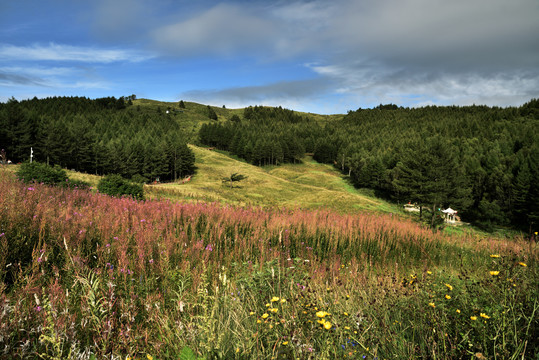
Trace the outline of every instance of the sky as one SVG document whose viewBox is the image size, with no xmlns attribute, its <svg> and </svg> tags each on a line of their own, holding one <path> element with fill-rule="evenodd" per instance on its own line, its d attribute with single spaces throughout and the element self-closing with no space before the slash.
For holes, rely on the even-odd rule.
<svg viewBox="0 0 539 360">
<path fill-rule="evenodd" d="M 231 108 L 259 105 L 280 106 L 295 110 L 324 114 L 339 113 L 391 103 L 406 107 L 483 104 L 491 106 L 518 106 L 539 96 L 539 0 L 235 0 L 227 1 L 189 0 L 0 0 L 0 102 L 54 96 L 119 97 L 129 95 L 163 101 L 190 101 Z"/>
</svg>

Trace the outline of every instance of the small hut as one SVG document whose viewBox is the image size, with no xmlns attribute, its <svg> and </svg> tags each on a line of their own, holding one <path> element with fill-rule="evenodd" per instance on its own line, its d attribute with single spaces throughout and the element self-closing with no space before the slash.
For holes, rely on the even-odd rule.
<svg viewBox="0 0 539 360">
<path fill-rule="evenodd" d="M 457 215 L 457 211 L 449 207 L 449 208 L 442 210 L 442 213 L 444 213 L 444 218 L 445 222 L 450 223 L 454 223 L 458 221 L 459 221 Z"/>
</svg>

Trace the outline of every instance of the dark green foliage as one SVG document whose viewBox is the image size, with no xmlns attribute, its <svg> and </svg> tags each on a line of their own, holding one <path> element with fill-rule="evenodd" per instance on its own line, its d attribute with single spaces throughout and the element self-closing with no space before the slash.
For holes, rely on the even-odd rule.
<svg viewBox="0 0 539 360">
<path fill-rule="evenodd" d="M 218 119 L 217 115 L 213 109 L 213 108 L 208 105 L 207 108 L 208 118 L 214 120 L 218 120 Z"/>
<path fill-rule="evenodd" d="M 247 176 L 238 173 L 234 173 L 227 177 L 226 177 L 222 179 L 223 183 L 224 183 L 228 182 L 230 185 L 231 188 L 234 182 L 238 182 L 248 178 Z"/>
<path fill-rule="evenodd" d="M 119 175 L 115 174 L 110 174 L 101 179 L 98 184 L 98 188 L 99 192 L 113 196 L 117 196 L 119 197 L 126 196 L 130 196 L 138 200 L 144 200 L 143 189 L 143 185 L 139 184 L 133 183 L 123 178 Z"/>
<path fill-rule="evenodd" d="M 173 180 L 179 176 L 190 174 L 194 171 L 194 155 L 187 146 L 178 123 L 170 119 L 169 115 L 132 108 L 128 106 L 133 96 L 126 98 L 105 98 L 93 100 L 82 98 L 61 98 L 35 99 L 19 102 L 11 99 L 7 104 L 0 104 L 0 148 L 6 149 L 7 158 L 15 162 L 21 162 L 29 159 L 31 146 L 34 152 L 34 159 L 47 164 L 56 164 L 62 167 L 84 172 L 98 174 L 119 173 L 128 179 L 137 174 L 152 180 L 158 177 L 163 181 Z"/>
<path fill-rule="evenodd" d="M 184 104 L 183 100 L 180 100 L 179 104 L 179 108 L 185 109 L 185 102 Z"/>
<path fill-rule="evenodd" d="M 57 185 L 66 183 L 68 177 L 65 170 L 64 170 L 57 165 L 52 166 L 34 161 L 33 163 L 28 162 L 22 163 L 16 174 L 19 180 L 21 180 L 27 183 L 35 182 L 50 185 Z"/>
<path fill-rule="evenodd" d="M 266 165 L 276 165 L 289 162 L 300 162 L 307 148 L 307 143 L 311 136 L 317 137 L 321 135 L 322 129 L 315 123 L 287 109 L 256 106 L 244 109 L 244 122 L 235 115 L 227 123 L 202 124 L 199 134 L 200 141 L 204 144 L 229 151 L 253 164 L 261 166 Z"/>
</svg>

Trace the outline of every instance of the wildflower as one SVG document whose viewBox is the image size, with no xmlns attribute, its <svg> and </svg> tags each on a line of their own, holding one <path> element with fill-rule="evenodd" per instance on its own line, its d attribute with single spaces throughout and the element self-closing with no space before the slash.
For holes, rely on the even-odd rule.
<svg viewBox="0 0 539 360">
<path fill-rule="evenodd" d="M 324 325 L 323 325 L 326 330 L 327 330 L 331 329 L 332 325 L 329 321 L 327 322 L 325 322 Z"/>
<path fill-rule="evenodd" d="M 151 258 L 149 261 L 150 264 L 153 264 L 154 262 L 153 258 L 152 260 Z"/>
<path fill-rule="evenodd" d="M 435 304 L 432 302 L 431 301 L 428 305 L 434 308 L 435 308 Z"/>
<path fill-rule="evenodd" d="M 271 302 L 275 302 L 279 301 L 280 298 L 278 297 L 274 297 L 276 296 L 272 297 Z"/>
<path fill-rule="evenodd" d="M 38 313 L 39 312 L 42 310 L 42 307 L 38 305 L 38 306 L 35 307 L 35 309 Z"/>
<path fill-rule="evenodd" d="M 282 341 L 282 345 L 286 345 L 284 346 L 288 345 L 288 341 L 284 341 L 283 343 Z"/>
<path fill-rule="evenodd" d="M 36 190 L 32 187 L 28 187 L 27 190 L 29 191 L 33 191 Z"/>
<path fill-rule="evenodd" d="M 490 275 L 494 276 L 498 276 L 499 275 L 499 271 L 490 271 Z"/>
<path fill-rule="evenodd" d="M 518 264 L 524 267 L 527 267 L 527 264 L 523 262 L 518 262 Z"/>
<path fill-rule="evenodd" d="M 350 330 L 350 327 L 348 326 L 343 327 L 346 329 L 344 330 Z"/>
<path fill-rule="evenodd" d="M 490 319 L 490 316 L 489 316 L 484 313 L 480 313 L 480 317 L 487 319 Z"/>
<path fill-rule="evenodd" d="M 316 316 L 320 318 L 324 318 L 326 316 L 330 314 L 324 311 L 318 311 L 316 314 Z"/>
<path fill-rule="evenodd" d="M 445 285 L 451 292 L 453 289 L 452 285 L 446 283 Z"/>
<path fill-rule="evenodd" d="M 236 350 L 236 353 L 239 353 L 240 351 L 240 349 L 238 347 Z"/>
<path fill-rule="evenodd" d="M 267 310 L 274 313 L 275 313 L 279 310 L 276 308 L 271 308 Z"/>
<path fill-rule="evenodd" d="M 257 321 L 258 325 L 259 324 L 262 322 L 259 318 Z"/>
<path fill-rule="evenodd" d="M 432 275 L 432 272 L 431 271 L 427 271 L 428 276 L 429 275 Z"/>
<path fill-rule="evenodd" d="M 451 296 L 446 294 L 445 297 L 448 301 L 449 300 L 451 299 Z"/>
<path fill-rule="evenodd" d="M 286 299 L 281 299 L 280 301 L 281 303 L 285 303 L 286 301 Z"/>
<path fill-rule="evenodd" d="M 147 359 L 149 360 L 153 360 L 153 356 L 152 356 L 148 354 L 147 355 Z"/>
<path fill-rule="evenodd" d="M 350 315 L 346 312 L 342 313 L 345 315 L 343 316 L 348 316 Z"/>
<path fill-rule="evenodd" d="M 271 305 L 268 303 L 266 303 L 265 306 L 268 307 Z"/>
<path fill-rule="evenodd" d="M 263 320 L 264 319 L 268 318 L 269 314 L 265 313 L 262 315 Z"/>
<path fill-rule="evenodd" d="M 455 311 L 460 314 L 462 312 L 458 309 Z"/>
<path fill-rule="evenodd" d="M 470 319 L 474 321 L 478 319 L 477 318 L 476 316 L 471 316 Z"/>
<path fill-rule="evenodd" d="M 498 258 L 501 256 L 498 254 L 491 254 L 490 257 L 493 258 Z"/>
<path fill-rule="evenodd" d="M 324 325 L 325 321 L 324 319 L 320 319 L 316 321 L 318 322 L 318 323 L 322 325 Z"/>
<path fill-rule="evenodd" d="M 251 315 L 251 316 L 255 314 L 256 313 L 252 311 L 248 314 L 250 315 Z"/>
</svg>

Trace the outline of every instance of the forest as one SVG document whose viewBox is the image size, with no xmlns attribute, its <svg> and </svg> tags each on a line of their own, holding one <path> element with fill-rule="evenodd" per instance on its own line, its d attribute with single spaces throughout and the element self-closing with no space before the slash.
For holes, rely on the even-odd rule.
<svg viewBox="0 0 539 360">
<path fill-rule="evenodd" d="M 149 112 L 137 106 L 132 106 L 132 97 L 89 99 L 82 97 L 56 97 L 52 98 L 20 101 L 12 99 L 5 103 L 0 103 L 0 145 L 6 152 L 8 159 L 15 163 L 30 160 L 30 148 L 33 152 L 33 160 L 79 171 L 101 175 L 115 173 L 129 179 L 133 178 L 139 181 L 170 180 L 181 178 L 194 172 L 194 155 L 187 145 L 179 125 L 164 112 Z"/>
<path fill-rule="evenodd" d="M 461 219 L 490 231 L 494 225 L 514 227 L 530 233 L 537 231 L 539 212 L 539 140 L 539 100 L 533 99 L 520 107 L 454 106 L 430 106 L 419 108 L 404 108 L 393 104 L 381 105 L 371 109 L 358 109 L 327 121 L 280 107 L 250 106 L 241 112 L 218 108 L 219 117 L 210 106 L 198 106 L 202 112 L 208 111 L 205 121 L 197 120 L 198 139 L 181 127 L 178 118 L 159 107 L 132 106 L 135 96 L 117 98 L 112 97 L 91 100 L 83 97 L 59 97 L 0 103 L 0 145 L 14 163 L 28 160 L 32 147 L 34 160 L 98 175 L 114 173 L 144 181 L 173 180 L 195 173 L 194 156 L 186 141 L 197 141 L 204 145 L 228 151 L 250 163 L 260 166 L 299 163 L 307 152 L 318 162 L 332 164 L 356 187 L 371 189 L 379 196 L 400 204 L 413 203 L 419 206 L 423 220 L 434 228 L 441 222 L 440 209 L 452 207 Z M 181 101 L 174 114 L 183 113 L 186 105 Z"/>
<path fill-rule="evenodd" d="M 431 106 L 420 108 L 403 108 L 393 104 L 381 105 L 375 108 L 350 111 L 340 120 L 323 124 L 286 109 L 257 106 L 245 108 L 243 118 L 236 117 L 225 122 L 216 122 L 201 126 L 199 137 L 203 144 L 227 150 L 253 164 L 263 166 L 299 161 L 304 152 L 311 153 L 318 162 L 333 164 L 343 172 L 356 187 L 373 189 L 378 195 L 400 203 L 416 203 L 426 214 L 425 219 L 434 228 L 441 219 L 440 209 L 451 207 L 458 210 L 459 218 L 488 230 L 494 225 L 513 226 L 532 233 L 537 226 L 539 214 L 539 185 L 536 180 L 539 176 L 539 100 L 534 99 L 519 107 L 504 108 L 481 106 Z"/>
</svg>

